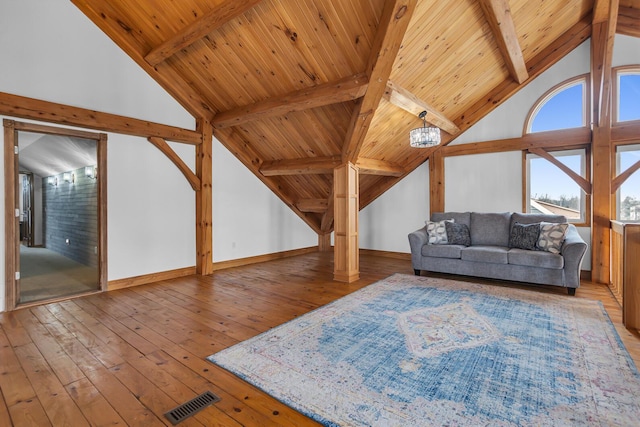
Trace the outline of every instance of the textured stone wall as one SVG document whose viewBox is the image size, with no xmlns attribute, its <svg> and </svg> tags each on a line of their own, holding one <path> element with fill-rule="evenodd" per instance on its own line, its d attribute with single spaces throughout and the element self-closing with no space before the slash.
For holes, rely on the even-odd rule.
<svg viewBox="0 0 640 427">
<path fill-rule="evenodd" d="M 98 263 L 97 248 L 98 244 L 97 195 L 97 179 L 86 177 L 84 168 L 72 171 L 74 178 L 74 182 L 65 182 L 62 174 L 55 176 L 58 185 L 48 185 L 48 176 L 42 180 L 43 187 L 44 246 L 84 265 L 97 267 Z"/>
</svg>

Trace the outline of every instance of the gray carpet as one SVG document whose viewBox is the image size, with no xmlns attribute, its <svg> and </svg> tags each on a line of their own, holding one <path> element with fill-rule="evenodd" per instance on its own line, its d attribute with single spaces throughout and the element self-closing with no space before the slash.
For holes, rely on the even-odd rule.
<svg viewBox="0 0 640 427">
<path fill-rule="evenodd" d="M 20 245 L 20 274 L 21 272 L 19 302 L 21 303 L 37 301 L 66 296 L 97 290 L 98 286 L 98 268 L 85 266 L 46 248 L 31 248 Z"/>
</svg>

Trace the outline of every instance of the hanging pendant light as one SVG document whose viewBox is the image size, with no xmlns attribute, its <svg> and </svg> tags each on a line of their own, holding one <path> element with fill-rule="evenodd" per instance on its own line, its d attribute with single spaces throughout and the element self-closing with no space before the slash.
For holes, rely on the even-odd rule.
<svg viewBox="0 0 640 427">
<path fill-rule="evenodd" d="M 410 146 L 416 148 L 423 148 L 432 147 L 440 144 L 441 141 L 440 128 L 432 126 L 427 126 L 426 119 L 427 111 L 423 111 L 417 116 L 423 120 L 423 127 L 417 128 L 410 131 Z"/>
</svg>

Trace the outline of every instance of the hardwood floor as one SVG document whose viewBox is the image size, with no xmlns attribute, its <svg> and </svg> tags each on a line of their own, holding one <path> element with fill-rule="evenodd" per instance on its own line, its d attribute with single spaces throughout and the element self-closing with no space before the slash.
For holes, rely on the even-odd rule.
<svg viewBox="0 0 640 427">
<path fill-rule="evenodd" d="M 182 422 L 180 426 L 257 426 L 280 425 L 291 426 L 316 425 L 312 421 L 239 379 L 205 360 L 206 356 L 294 318 L 396 272 L 413 274 L 409 261 L 364 254 L 360 259 L 361 279 L 351 284 L 333 282 L 332 253 L 313 253 L 296 257 L 219 271 L 211 276 L 193 276 L 78 298 L 0 314 L 0 426 L 124 425 L 141 426 L 170 425 L 163 413 L 209 389 L 223 400 Z M 606 287 L 585 282 L 575 297 L 601 300 L 637 366 L 640 366 L 640 337 L 621 326 L 621 310 Z M 553 287 L 536 287 L 541 292 L 566 294 L 565 290 Z M 515 285 L 486 281 L 490 285 L 509 286 Z"/>
</svg>

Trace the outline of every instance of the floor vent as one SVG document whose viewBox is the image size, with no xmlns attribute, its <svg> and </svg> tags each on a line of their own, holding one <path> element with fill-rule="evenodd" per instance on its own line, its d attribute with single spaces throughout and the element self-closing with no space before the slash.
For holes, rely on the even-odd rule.
<svg viewBox="0 0 640 427">
<path fill-rule="evenodd" d="M 174 425 L 195 414 L 210 405 L 220 401 L 220 398 L 209 391 L 197 396 L 189 401 L 180 405 L 164 414 L 167 419 Z"/>
</svg>

